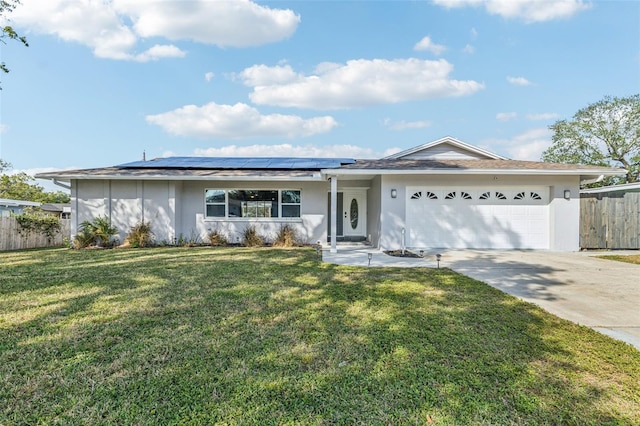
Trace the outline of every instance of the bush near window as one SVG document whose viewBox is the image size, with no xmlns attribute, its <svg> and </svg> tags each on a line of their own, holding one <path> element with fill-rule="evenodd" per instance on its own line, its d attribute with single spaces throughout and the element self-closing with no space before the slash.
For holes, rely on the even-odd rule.
<svg viewBox="0 0 640 426">
<path fill-rule="evenodd" d="M 207 236 L 211 245 L 214 246 L 227 246 L 229 243 L 227 236 L 225 235 L 220 231 L 216 229 L 215 229 L 211 231 L 210 231 Z"/>
<path fill-rule="evenodd" d="M 292 225 L 288 224 L 285 224 L 281 226 L 276 235 L 273 245 L 277 247 L 294 247 L 301 246 L 302 242 L 300 237 L 296 229 Z"/>
<path fill-rule="evenodd" d="M 246 227 L 243 233 L 243 245 L 247 247 L 260 247 L 265 245 L 264 237 L 258 234 L 256 227 L 253 225 Z"/>
</svg>

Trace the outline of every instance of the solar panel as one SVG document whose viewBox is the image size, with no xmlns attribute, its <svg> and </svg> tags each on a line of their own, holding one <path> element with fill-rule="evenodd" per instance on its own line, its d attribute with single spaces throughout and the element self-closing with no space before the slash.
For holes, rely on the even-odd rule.
<svg viewBox="0 0 640 426">
<path fill-rule="evenodd" d="M 125 168 L 168 168 L 191 169 L 269 169 L 292 170 L 304 170 L 317 169 L 338 168 L 342 165 L 355 163 L 355 159 L 343 158 L 307 158 L 285 157 L 168 157 L 164 158 L 159 158 L 147 161 L 139 161 L 122 164 L 116 167 Z"/>
</svg>

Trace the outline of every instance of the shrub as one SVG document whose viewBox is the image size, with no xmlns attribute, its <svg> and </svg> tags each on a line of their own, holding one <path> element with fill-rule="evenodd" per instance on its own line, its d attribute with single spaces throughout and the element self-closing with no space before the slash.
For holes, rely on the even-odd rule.
<svg viewBox="0 0 640 426">
<path fill-rule="evenodd" d="M 147 247 L 153 245 L 154 236 L 151 227 L 150 222 L 141 221 L 141 222 L 135 225 L 130 229 L 129 233 L 126 238 L 126 241 L 133 247 Z"/>
<path fill-rule="evenodd" d="M 300 239 L 297 231 L 292 225 L 288 224 L 283 224 L 280 228 L 277 233 L 273 244 L 274 246 L 283 247 L 295 247 L 301 245 Z"/>
<path fill-rule="evenodd" d="M 199 234 L 192 230 L 191 231 L 189 237 L 184 236 L 186 235 L 181 234 L 176 241 L 176 246 L 189 247 L 193 247 L 197 246 L 202 245 L 202 240 Z"/>
<path fill-rule="evenodd" d="M 209 232 L 208 237 L 209 241 L 212 246 L 224 246 L 228 245 L 229 242 L 227 236 L 222 233 L 218 230 L 213 230 Z"/>
<path fill-rule="evenodd" d="M 92 245 L 95 241 L 95 237 L 89 230 L 85 229 L 80 229 L 75 236 L 72 244 L 73 248 L 79 249 L 86 248 Z"/>
<path fill-rule="evenodd" d="M 111 225 L 111 220 L 107 217 L 98 216 L 91 224 L 93 228 L 93 233 L 95 236 L 97 245 L 104 247 L 109 247 L 113 245 L 113 237 L 117 235 L 118 231 L 116 227 Z"/>
<path fill-rule="evenodd" d="M 113 238 L 118 232 L 117 228 L 112 226 L 108 217 L 99 216 L 92 221 L 94 222 L 85 221 L 80 224 L 74 243 L 74 246 L 81 248 L 87 247 L 93 245 L 104 247 L 110 247 L 115 243 Z"/>
<path fill-rule="evenodd" d="M 254 225 L 246 227 L 243 233 L 243 242 L 244 246 L 249 247 L 257 247 L 264 246 L 265 242 L 263 237 L 259 235 Z"/>
</svg>

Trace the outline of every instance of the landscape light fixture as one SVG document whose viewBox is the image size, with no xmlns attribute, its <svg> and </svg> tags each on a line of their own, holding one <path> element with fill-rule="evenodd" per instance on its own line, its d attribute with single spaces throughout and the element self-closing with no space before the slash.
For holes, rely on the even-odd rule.
<svg viewBox="0 0 640 426">
<path fill-rule="evenodd" d="M 397 190 L 395 189 L 391 189 L 391 198 L 397 198 Z"/>
<path fill-rule="evenodd" d="M 373 254 L 370 251 L 367 255 L 368 257 L 368 266 L 370 266 L 372 257 Z"/>
<path fill-rule="evenodd" d="M 321 245 L 319 241 L 316 246 L 316 253 L 317 257 L 320 257 L 321 255 Z"/>
<path fill-rule="evenodd" d="M 567 189 L 565 190 L 564 191 L 564 197 L 566 200 L 570 200 L 571 196 L 571 191 Z"/>
<path fill-rule="evenodd" d="M 439 267 L 442 255 L 440 254 L 436 254 L 437 267 L 439 270 Z"/>
</svg>

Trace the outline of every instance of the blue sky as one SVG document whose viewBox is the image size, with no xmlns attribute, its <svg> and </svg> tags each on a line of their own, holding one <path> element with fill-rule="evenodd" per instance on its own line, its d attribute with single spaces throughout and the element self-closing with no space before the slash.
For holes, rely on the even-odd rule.
<svg viewBox="0 0 640 426">
<path fill-rule="evenodd" d="M 11 24 L 29 39 L 29 48 L 13 42 L 1 46 L 1 59 L 12 71 L 1 76 L 0 157 L 13 164 L 15 171 L 42 171 L 109 166 L 146 158 L 174 155 L 259 156 L 330 156 L 376 158 L 449 135 L 513 159 L 538 159 L 551 140 L 549 125 L 606 96 L 628 96 L 640 92 L 640 1 L 527 0 L 321 1 L 24 0 L 10 16 Z"/>
</svg>

